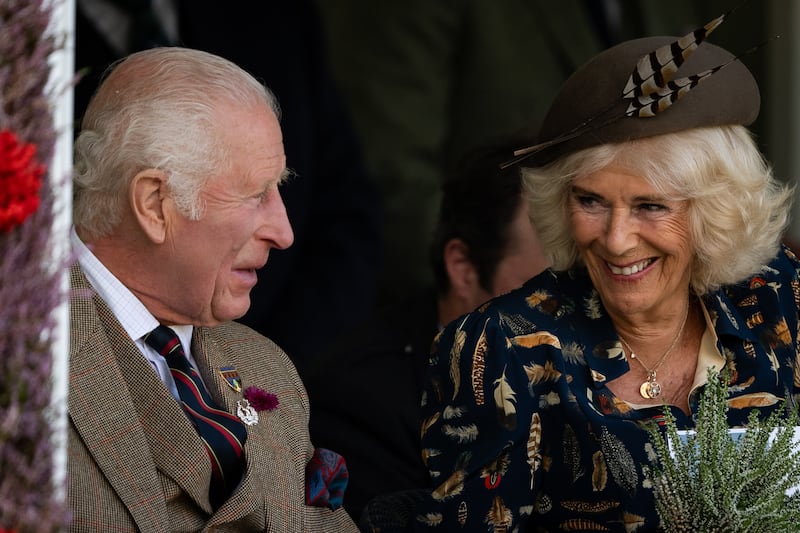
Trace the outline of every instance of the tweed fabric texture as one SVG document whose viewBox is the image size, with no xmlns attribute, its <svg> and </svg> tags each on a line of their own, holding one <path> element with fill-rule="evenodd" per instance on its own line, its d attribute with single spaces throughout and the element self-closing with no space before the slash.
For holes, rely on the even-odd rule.
<svg viewBox="0 0 800 533">
<path fill-rule="evenodd" d="M 210 396 L 199 376 L 189 363 L 177 334 L 166 326 L 160 325 L 145 337 L 145 342 L 152 347 L 167 360 L 185 411 L 192 421 L 206 448 L 212 465 L 211 503 L 214 508 L 218 508 L 230 495 L 237 486 L 241 478 L 243 461 L 243 445 L 247 436 L 243 422 L 235 415 L 219 408 L 216 403 Z"/>
<path fill-rule="evenodd" d="M 223 408 L 233 413 L 241 396 L 228 386 L 218 369 L 229 365 L 237 369 L 245 386 L 253 385 L 278 395 L 280 407 L 261 414 L 259 424 L 247 428 L 248 436 L 245 448 L 246 466 L 241 485 L 219 509 L 213 512 L 209 500 L 210 463 L 197 432 L 106 305 L 95 293 L 77 265 L 70 272 L 70 377 L 68 451 L 68 498 L 73 514 L 71 531 L 196 531 L 353 532 L 358 530 L 344 511 L 305 505 L 305 468 L 315 452 L 308 433 L 309 402 L 304 388 L 289 358 L 274 343 L 246 327 L 233 322 L 212 328 L 196 327 L 191 348 L 200 373 L 212 397 Z"/>
</svg>

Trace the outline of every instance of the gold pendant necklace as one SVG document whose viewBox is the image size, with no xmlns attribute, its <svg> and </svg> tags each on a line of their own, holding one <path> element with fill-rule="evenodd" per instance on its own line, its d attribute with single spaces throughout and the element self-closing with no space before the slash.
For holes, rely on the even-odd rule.
<svg viewBox="0 0 800 533">
<path fill-rule="evenodd" d="M 687 305 L 687 309 L 680 327 L 677 334 L 670 345 L 661 356 L 656 364 L 652 369 L 647 367 L 633 351 L 625 340 L 618 334 L 620 340 L 623 346 L 630 354 L 630 358 L 638 362 L 643 368 L 647 374 L 646 380 L 640 385 L 639 391 L 641 396 L 646 399 L 653 399 L 659 397 L 663 391 L 662 387 L 657 380 L 657 371 L 665 361 L 669 353 L 674 349 L 682 335 L 688 317 L 690 305 Z"/>
</svg>

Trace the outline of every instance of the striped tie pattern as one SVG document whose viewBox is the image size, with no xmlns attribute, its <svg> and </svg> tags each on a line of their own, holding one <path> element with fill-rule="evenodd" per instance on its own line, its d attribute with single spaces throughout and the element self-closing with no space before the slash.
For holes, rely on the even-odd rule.
<svg viewBox="0 0 800 533">
<path fill-rule="evenodd" d="M 206 447 L 212 466 L 212 480 L 210 494 L 211 505 L 216 509 L 226 500 L 241 480 L 243 457 L 243 449 L 247 434 L 243 423 L 235 416 L 219 408 L 209 394 L 196 371 L 189 363 L 179 339 L 173 330 L 165 326 L 161 325 L 144 337 L 145 342 L 165 358 L 169 366 L 179 394 L 183 408 L 194 425 Z"/>
</svg>

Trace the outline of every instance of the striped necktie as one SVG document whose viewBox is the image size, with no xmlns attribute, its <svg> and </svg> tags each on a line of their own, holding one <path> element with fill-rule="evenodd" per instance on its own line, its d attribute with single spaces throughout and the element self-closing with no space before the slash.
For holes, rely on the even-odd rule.
<svg viewBox="0 0 800 533">
<path fill-rule="evenodd" d="M 210 492 L 210 502 L 215 509 L 225 502 L 241 480 L 243 459 L 243 449 L 247 434 L 243 423 L 235 416 L 219 408 L 209 394 L 195 369 L 190 366 L 178 337 L 171 328 L 161 325 L 144 337 L 144 341 L 166 359 L 175 382 L 184 410 L 200 435 L 210 458 L 212 467 L 212 480 Z"/>
</svg>

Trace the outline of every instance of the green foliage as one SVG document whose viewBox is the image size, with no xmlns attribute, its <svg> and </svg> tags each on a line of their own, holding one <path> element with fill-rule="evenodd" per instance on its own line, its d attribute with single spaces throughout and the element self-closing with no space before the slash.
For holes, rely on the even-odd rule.
<svg viewBox="0 0 800 533">
<path fill-rule="evenodd" d="M 695 431 L 682 440 L 669 409 L 665 409 L 666 427 L 665 435 L 656 426 L 649 429 L 657 460 L 646 469 L 653 485 L 657 510 L 664 530 L 670 532 L 709 532 L 764 533 L 800 531 L 800 493 L 787 496 L 787 490 L 800 485 L 800 451 L 793 446 L 794 429 L 798 421 L 797 409 L 790 412 L 776 411 L 764 420 L 759 421 L 756 410 L 750 413 L 746 432 L 738 440 L 729 434 L 726 417 L 728 388 L 726 380 L 709 369 L 708 383 L 701 399 Z"/>
</svg>

